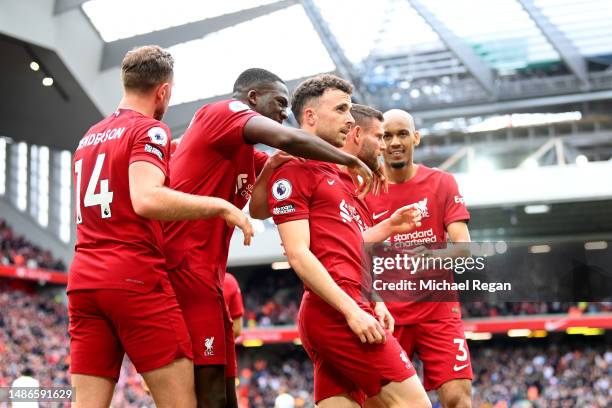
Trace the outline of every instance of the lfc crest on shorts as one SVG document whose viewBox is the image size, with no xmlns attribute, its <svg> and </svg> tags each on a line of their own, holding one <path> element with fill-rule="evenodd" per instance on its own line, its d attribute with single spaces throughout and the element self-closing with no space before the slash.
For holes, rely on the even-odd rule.
<svg viewBox="0 0 612 408">
<path fill-rule="evenodd" d="M 400 353 L 400 358 L 404 363 L 405 364 L 407 369 L 410 369 L 412 366 L 407 354 L 403 349 Z"/>
<path fill-rule="evenodd" d="M 207 356 L 213 356 L 214 354 L 213 346 L 214 342 L 214 336 L 212 337 L 206 338 L 204 342 L 205 348 L 204 355 Z"/>
</svg>

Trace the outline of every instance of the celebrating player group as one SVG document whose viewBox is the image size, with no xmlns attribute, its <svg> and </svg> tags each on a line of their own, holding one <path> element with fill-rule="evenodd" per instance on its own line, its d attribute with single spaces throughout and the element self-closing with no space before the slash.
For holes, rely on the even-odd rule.
<svg viewBox="0 0 612 408">
<path fill-rule="evenodd" d="M 435 237 L 436 242 L 469 242 L 468 212 L 452 175 L 414 163 L 413 156 L 421 138 L 409 113 L 397 109 L 385 112 L 351 102 L 352 84 L 334 75 L 319 75 L 299 84 L 291 97 L 283 80 L 265 69 L 253 68 L 240 73 L 234 84 L 231 98 L 200 107 L 179 143 L 171 140 L 170 129 L 161 121 L 170 101 L 173 84 L 173 57 L 158 46 L 143 46 L 127 53 L 122 63 L 123 96 L 115 112 L 90 128 L 79 143 L 73 157 L 77 241 L 68 284 L 71 373 L 77 407 L 109 407 L 125 353 L 143 377 L 158 407 L 236 408 L 234 328 L 223 291 L 230 239 L 236 226 L 242 231 L 245 246 L 257 238 L 243 208 L 248 204 L 252 218 L 272 217 L 277 226 L 288 260 L 305 285 L 298 318 L 299 336 L 314 366 L 314 400 L 319 408 L 368 407 L 431 407 L 425 390 L 437 390 L 443 407 L 470 407 L 472 370 L 458 302 L 385 302 L 373 291 L 364 266 L 364 243 L 415 241 L 414 236 Z M 417 353 L 424 366 L 423 383 L 417 376 L 410 359 Z M 282 126 L 290 106 L 300 129 Z M 271 157 L 253 148 L 258 142 L 280 150 Z"/>
</svg>

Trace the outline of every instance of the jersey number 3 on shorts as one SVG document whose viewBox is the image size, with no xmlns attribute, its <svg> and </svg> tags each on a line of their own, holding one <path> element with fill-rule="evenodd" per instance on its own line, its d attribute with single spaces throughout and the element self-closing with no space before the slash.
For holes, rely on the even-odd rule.
<svg viewBox="0 0 612 408">
<path fill-rule="evenodd" d="M 108 190 L 108 179 L 99 180 L 99 179 L 106 155 L 103 153 L 97 156 L 96 162 L 90 179 L 88 183 L 83 202 L 84 207 L 100 205 L 101 211 L 101 218 L 109 218 L 112 216 L 110 206 L 113 200 L 113 192 Z M 82 223 L 81 206 L 80 199 L 81 181 L 83 169 L 83 159 L 79 159 L 75 164 L 75 172 L 77 176 L 76 185 L 76 204 L 77 224 Z M 98 182 L 100 186 L 100 193 L 95 193 Z"/>
<path fill-rule="evenodd" d="M 459 352 L 456 356 L 456 360 L 460 362 L 464 362 L 467 361 L 468 357 L 468 353 L 466 348 L 465 347 L 465 339 L 461 338 L 455 338 L 454 340 L 453 338 L 453 343 L 458 345 L 458 352 Z M 459 365 L 455 364 L 452 369 L 456 372 L 468 367 L 469 363 L 467 364 Z"/>
</svg>

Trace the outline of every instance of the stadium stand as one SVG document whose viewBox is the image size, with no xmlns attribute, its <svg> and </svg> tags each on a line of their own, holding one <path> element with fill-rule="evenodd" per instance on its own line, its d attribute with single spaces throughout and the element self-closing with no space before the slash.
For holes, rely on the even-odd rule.
<svg viewBox="0 0 612 408">
<path fill-rule="evenodd" d="M 529 407 L 579 407 L 584 408 L 605 407 L 612 403 L 610 388 L 612 381 L 612 351 L 609 347 L 611 339 L 609 334 L 596 336 L 572 336 L 564 334 L 551 334 L 549 338 L 531 339 L 495 338 L 489 341 L 472 341 L 470 345 L 475 369 L 474 408 Z M 0 353 L 3 357 L 3 363 L 0 367 L 0 386 L 7 386 L 27 368 L 32 370 L 43 387 L 68 385 L 67 368 L 69 363 L 67 352 L 67 315 L 62 295 L 47 291 L 15 289 L 3 282 L 0 292 Z M 265 408 L 274 406 L 274 400 L 282 392 L 287 392 L 296 399 L 296 407 L 312 407 L 312 370 L 310 361 L 300 347 L 290 344 L 281 344 L 256 348 L 240 348 L 238 395 L 242 407 Z M 112 404 L 113 408 L 132 408 L 153 407 L 152 401 L 143 388 L 140 377 L 126 358 Z M 431 394 L 432 401 L 436 404 L 435 395 Z"/>
<path fill-rule="evenodd" d="M 551 333 L 548 338 L 528 339 L 515 339 L 496 337 L 489 341 L 472 341 L 470 345 L 475 369 L 474 394 L 474 407 L 605 407 L 612 403 L 610 384 L 612 380 L 612 351 L 609 347 L 610 333 L 590 337 Z M 27 368 L 33 370 L 42 387 L 68 385 L 67 369 L 68 363 L 67 314 L 62 294 L 55 293 L 50 289 L 39 289 L 34 286 L 16 286 L 14 281 L 1 280 L 0 293 L 0 351 L 4 361 L 0 369 L 0 386 L 7 386 Z M 278 344 L 254 348 L 239 346 L 239 373 L 238 394 L 242 407 L 264 408 L 273 406 L 275 398 L 283 391 L 296 398 L 296 407 L 312 407 L 312 374 L 311 363 L 301 348 L 291 344 Z M 133 366 L 125 359 L 113 402 L 113 408 L 133 408 L 154 406 Z M 250 298 L 249 291 L 242 291 L 246 299 Z M 528 308 L 527 303 L 518 309 Z M 436 401 L 435 395 L 431 394 L 432 401 Z"/>
<path fill-rule="evenodd" d="M 66 267 L 61 259 L 54 259 L 50 251 L 42 249 L 28 241 L 25 237 L 16 235 L 6 220 L 0 218 L 0 264 L 21 267 L 26 267 L 30 269 L 45 269 L 66 272 Z"/>
</svg>

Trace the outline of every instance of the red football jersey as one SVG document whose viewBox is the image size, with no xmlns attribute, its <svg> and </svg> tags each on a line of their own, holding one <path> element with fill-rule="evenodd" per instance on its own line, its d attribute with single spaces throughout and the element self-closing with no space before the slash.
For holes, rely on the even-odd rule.
<svg viewBox="0 0 612 408">
<path fill-rule="evenodd" d="M 255 150 L 253 145 L 246 142 L 243 137 L 243 129 L 247 121 L 258 114 L 241 101 L 231 99 L 221 101 L 206 105 L 197 111 L 170 162 L 170 168 L 172 173 L 171 188 L 191 194 L 219 197 L 228 201 L 239 208 L 243 208 L 249 199 L 255 182 Z M 166 223 L 164 249 L 170 269 L 186 262 L 193 271 L 200 271 L 221 291 L 233 228 L 229 228 L 223 219 L 216 217 L 211 219 L 192 221 L 179 221 Z"/>
<path fill-rule="evenodd" d="M 166 177 L 167 186 L 169 172 L 168 167 L 170 132 L 166 125 L 156 120 L 129 109 L 120 109 L 91 128 L 81 140 L 74 154 L 73 162 L 76 205 L 77 236 L 74 259 L 70 269 L 68 291 L 80 289 L 126 289 L 145 292 L 151 290 L 165 271 L 165 259 L 162 252 L 163 238 L 162 223 L 138 216 L 133 209 L 130 195 L 128 169 L 130 164 L 139 161 L 145 161 L 158 167 Z"/>
<path fill-rule="evenodd" d="M 355 185 L 350 175 L 347 171 L 343 170 L 339 170 L 339 176 L 341 180 L 349 191 L 353 192 L 355 203 L 356 216 L 355 220 L 357 223 L 362 233 L 366 231 L 374 225 L 369 212 L 369 209 L 366 202 L 358 197 Z"/>
<path fill-rule="evenodd" d="M 371 286 L 362 261 L 363 242 L 361 229 L 359 225 L 361 218 L 358 213 L 352 183 L 349 187 L 341 178 L 340 171 L 336 165 L 309 160 L 305 162 L 293 159 L 277 169 L 269 180 L 268 189 L 268 203 L 270 212 L 276 224 L 308 218 L 310 230 L 310 250 L 323 265 L 337 284 L 346 292 L 357 301 L 363 301 L 362 290 L 369 291 Z"/>
<path fill-rule="evenodd" d="M 394 235 L 390 238 L 390 242 L 410 242 L 416 244 L 422 244 L 446 242 L 446 227 L 450 224 L 457 221 L 468 221 L 470 217 L 454 177 L 449 173 L 419 165 L 416 175 L 409 181 L 399 184 L 389 184 L 389 193 L 382 193 L 377 196 L 371 194 L 366 197 L 366 201 L 371 212 L 374 223 L 378 223 L 392 215 L 396 209 L 413 203 L 421 212 L 422 216 L 421 227 L 408 233 Z M 457 302 L 407 302 L 403 303 L 389 302 L 387 306 L 395 318 L 398 324 L 411 324 L 429 320 L 435 320 L 460 315 L 460 309 Z"/>
<path fill-rule="evenodd" d="M 223 287 L 223 292 L 224 298 L 229 310 L 231 318 L 234 319 L 238 318 L 244 315 L 244 308 L 240 288 L 236 279 L 232 274 L 226 272 L 225 275 Z"/>
</svg>

